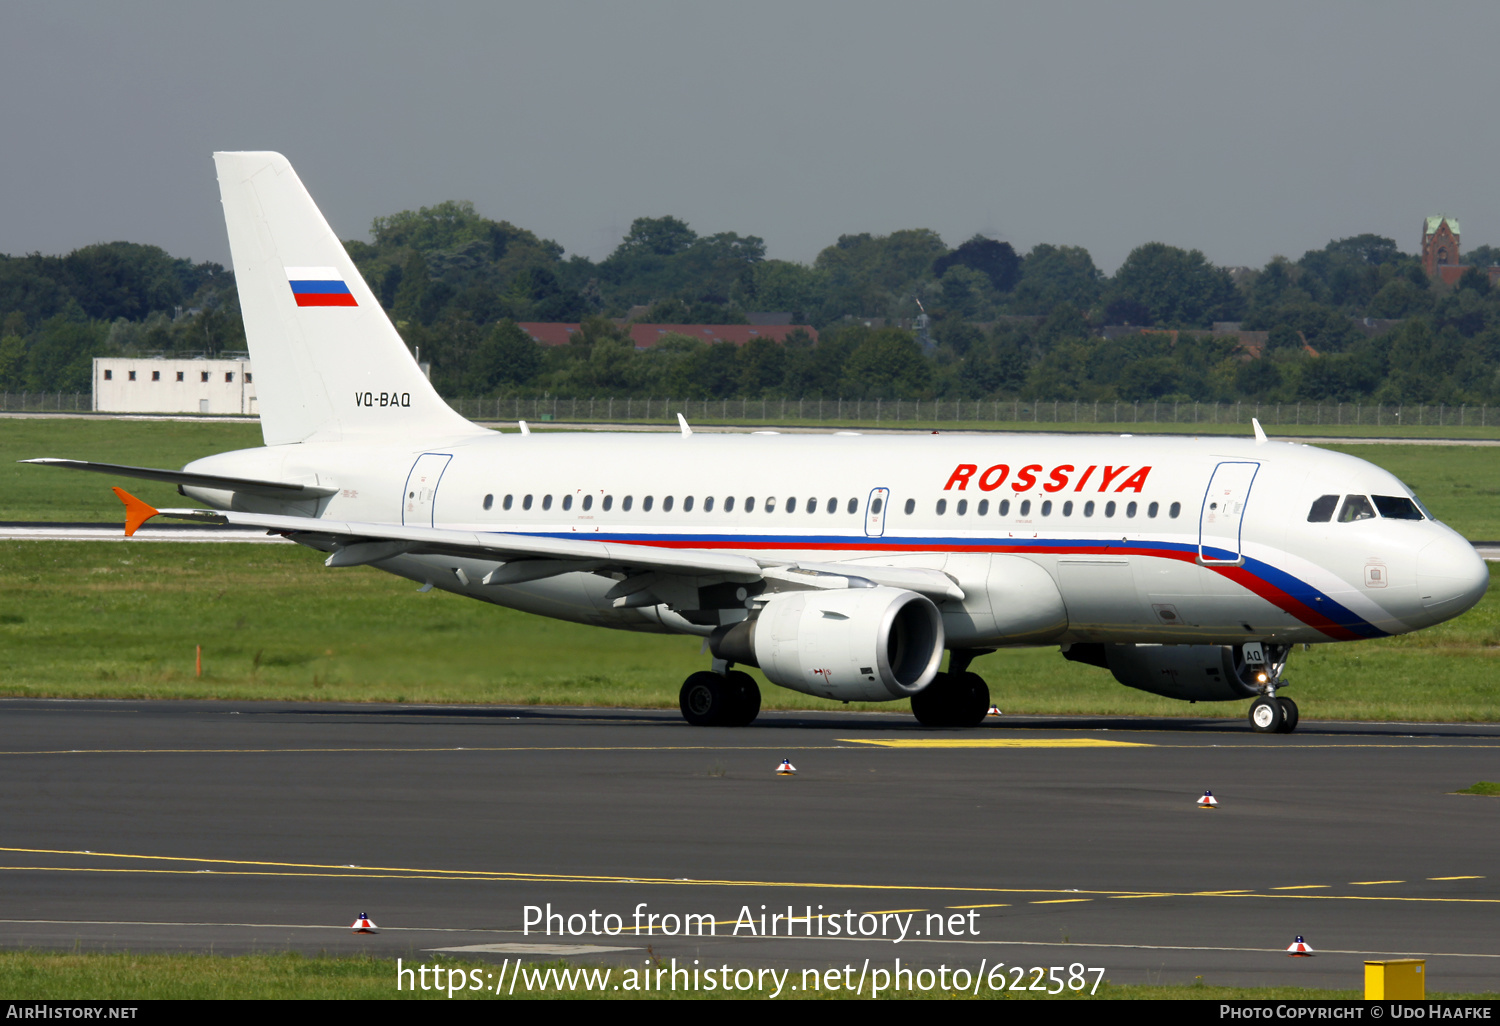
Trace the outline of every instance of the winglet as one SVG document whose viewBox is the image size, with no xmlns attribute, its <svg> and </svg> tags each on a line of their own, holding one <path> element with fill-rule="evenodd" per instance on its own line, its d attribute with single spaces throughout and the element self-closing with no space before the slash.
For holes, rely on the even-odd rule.
<svg viewBox="0 0 1500 1026">
<path fill-rule="evenodd" d="M 112 490 L 126 507 L 125 535 L 130 538 L 148 520 L 158 515 L 158 510 L 119 487 L 113 487 Z"/>
<path fill-rule="evenodd" d="M 677 416 L 681 433 L 683 437 L 691 436 L 693 432 L 682 413 L 678 412 Z"/>
<path fill-rule="evenodd" d="M 1252 423 L 1254 431 L 1255 441 L 1257 445 L 1266 443 L 1268 439 L 1260 423 L 1257 418 L 1252 418 Z"/>
</svg>

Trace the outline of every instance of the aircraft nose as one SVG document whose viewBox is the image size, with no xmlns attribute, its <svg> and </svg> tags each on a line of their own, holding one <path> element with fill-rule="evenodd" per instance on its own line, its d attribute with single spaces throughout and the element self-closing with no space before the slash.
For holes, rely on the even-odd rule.
<svg viewBox="0 0 1500 1026">
<path fill-rule="evenodd" d="M 1489 571 L 1485 562 L 1467 541 L 1456 535 L 1433 540 L 1417 554 L 1417 581 L 1420 600 L 1428 613 L 1441 620 L 1455 617 L 1478 603 L 1489 586 Z"/>
</svg>

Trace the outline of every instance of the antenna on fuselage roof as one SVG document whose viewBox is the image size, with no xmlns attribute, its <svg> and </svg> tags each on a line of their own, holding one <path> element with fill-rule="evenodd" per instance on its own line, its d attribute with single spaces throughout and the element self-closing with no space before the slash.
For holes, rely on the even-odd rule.
<svg viewBox="0 0 1500 1026">
<path fill-rule="evenodd" d="M 1266 443 L 1268 439 L 1257 417 L 1252 419 L 1252 424 L 1254 431 L 1255 440 L 1257 445 Z"/>
<path fill-rule="evenodd" d="M 686 437 L 694 434 L 683 414 L 679 412 L 677 417 L 682 436 Z"/>
<path fill-rule="evenodd" d="M 520 433 L 524 435 L 529 435 L 531 432 L 528 423 L 523 420 L 518 421 Z"/>
</svg>

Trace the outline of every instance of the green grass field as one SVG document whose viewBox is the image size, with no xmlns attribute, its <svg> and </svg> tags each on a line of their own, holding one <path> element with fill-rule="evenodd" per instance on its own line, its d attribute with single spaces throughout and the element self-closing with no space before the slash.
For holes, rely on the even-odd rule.
<svg viewBox="0 0 1500 1026">
<path fill-rule="evenodd" d="M 698 639 L 609 631 L 548 620 L 437 592 L 420 595 L 410 583 L 368 568 L 326 570 L 316 553 L 292 546 L 89 542 L 4 542 L 0 544 L 0 694 L 16 696 L 233 698 L 674 707 L 681 679 L 702 665 Z M 1305 717 L 1490 721 L 1500 703 L 1500 595 L 1493 589 L 1479 607 L 1452 623 L 1397 639 L 1323 646 L 1295 654 L 1287 672 Z M 12 460 L 44 454 L 174 468 L 198 456 L 259 443 L 258 425 L 217 422 L 0 419 L 0 520 L 121 521 L 121 512 L 106 476 L 19 465 Z M 1241 703 L 1187 705 L 1120 687 L 1106 671 L 1067 662 L 1050 648 L 997 653 L 976 662 L 1002 709 L 1014 713 L 1242 716 Z M 1470 537 L 1500 538 L 1494 448 L 1351 445 L 1347 450 L 1388 467 L 1417 488 L 1435 512 Z M 775 687 L 764 689 L 766 708 L 829 708 L 829 703 Z M 132 482 L 146 501 L 173 503 L 171 486 Z M 196 645 L 204 647 L 204 674 L 193 673 Z"/>
<path fill-rule="evenodd" d="M 215 421 L 128 421 L 81 418 L 16 419 L 0 417 L 0 520 L 122 522 L 122 511 L 109 486 L 120 483 L 153 505 L 180 505 L 182 501 L 170 485 L 16 464 L 16 460 L 45 456 L 174 468 L 205 455 L 262 444 L 258 424 Z M 1391 470 L 1413 487 L 1436 514 L 1471 539 L 1500 539 L 1500 449 L 1488 446 L 1326 444 L 1327 448 L 1347 452 Z M 1080 430 L 1093 425 L 1042 425 L 1047 428 Z M 1430 429 L 1454 437 L 1457 429 Z M 1324 434 L 1329 428 L 1309 429 L 1304 434 Z M 1140 425 L 1143 430 L 1171 425 Z"/>
<path fill-rule="evenodd" d="M 54 1000 L 381 999 L 450 1000 L 447 990 L 396 990 L 396 960 L 367 957 L 307 957 L 294 953 L 235 956 L 117 953 L 108 954 L 14 951 L 0 953 L 0 993 L 15 1001 Z M 1251 988 L 1219 986 L 1205 982 L 1186 985 L 1117 985 L 1105 979 L 1095 993 L 1067 991 L 1055 996 L 1023 992 L 992 992 L 981 985 L 979 998 L 1058 1000 L 1357 1000 L 1363 997 L 1361 989 L 1331 990 L 1290 987 Z M 665 992 L 609 989 L 624 979 L 621 967 L 613 967 L 603 993 L 559 988 L 555 974 L 550 986 L 512 994 L 454 990 L 451 1000 L 557 999 L 599 999 L 770 998 L 773 988 L 736 991 Z M 467 961 L 414 952 L 402 965 L 441 965 L 448 981 L 447 970 L 479 972 L 481 981 L 498 970 L 497 963 Z M 861 995 L 843 991 L 784 991 L 780 998 L 869 999 L 868 989 Z M 882 998 L 972 999 L 975 995 L 935 989 L 928 992 L 882 994 Z M 526 963 L 527 970 L 544 974 L 597 968 L 560 962 Z M 1429 992 L 1432 999 L 1494 1000 L 1497 995 Z M 784 980 L 788 987 L 800 984 L 800 970 L 792 970 Z"/>
<path fill-rule="evenodd" d="M 0 694 L 13 696 L 214 698 L 675 707 L 680 681 L 703 665 L 699 639 L 604 630 L 550 620 L 415 586 L 371 568 L 325 569 L 316 552 L 289 545 L 37 541 L 0 543 Z M 1500 592 L 1493 588 L 1480 605 L 1455 621 L 1413 635 L 1295 651 L 1287 671 L 1305 718 L 1489 721 L 1500 708 Z M 1182 703 L 1120 687 L 1106 671 L 1066 661 L 1052 648 L 998 652 L 975 662 L 1005 713 L 1242 717 L 1243 703 Z M 831 703 L 768 685 L 763 690 L 766 708 L 832 708 Z M 194 646 L 203 645 L 203 677 L 194 676 Z M 862 708 L 897 710 L 895 703 Z"/>
</svg>

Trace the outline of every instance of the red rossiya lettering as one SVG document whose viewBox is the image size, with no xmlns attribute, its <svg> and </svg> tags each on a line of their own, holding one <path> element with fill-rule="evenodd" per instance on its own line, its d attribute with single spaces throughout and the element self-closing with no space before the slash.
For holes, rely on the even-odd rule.
<svg viewBox="0 0 1500 1026">
<path fill-rule="evenodd" d="M 976 464 L 960 464 L 953 472 L 944 488 L 945 491 L 953 489 L 956 483 L 958 490 L 966 490 L 969 479 L 978 469 Z"/>
</svg>

